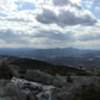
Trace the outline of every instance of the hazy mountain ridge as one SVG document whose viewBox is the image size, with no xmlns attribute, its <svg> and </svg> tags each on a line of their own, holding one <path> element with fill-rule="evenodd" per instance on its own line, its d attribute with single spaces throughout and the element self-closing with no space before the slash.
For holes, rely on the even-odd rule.
<svg viewBox="0 0 100 100">
<path fill-rule="evenodd" d="M 67 65 L 75 67 L 81 67 L 79 66 L 87 68 L 94 68 L 92 67 L 99 68 L 100 66 L 100 51 L 98 50 L 85 50 L 73 48 L 65 48 L 59 49 L 61 48 L 49 49 L 38 49 L 26 48 L 28 49 L 24 48 L 11 48 L 13 49 L 9 48 L 1 48 L 0 51 L 0 55 L 2 55 L 15 56 L 25 58 L 23 57 L 28 58 L 30 58 L 44 61 L 55 64 L 63 65 Z"/>
</svg>

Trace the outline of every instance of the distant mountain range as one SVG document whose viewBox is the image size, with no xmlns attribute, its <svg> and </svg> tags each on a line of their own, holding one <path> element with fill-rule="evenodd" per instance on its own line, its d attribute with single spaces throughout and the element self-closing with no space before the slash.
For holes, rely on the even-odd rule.
<svg viewBox="0 0 100 100">
<path fill-rule="evenodd" d="M 49 49 L 41 49 L 25 48 L 0 48 L 0 55 L 16 56 L 19 57 L 26 58 L 30 58 L 34 59 L 48 62 L 53 64 L 62 65 L 67 65 L 73 67 L 78 67 L 93 68 L 99 68 L 100 66 L 100 51 L 98 50 L 87 50 L 72 48 L 65 48 L 59 49 L 61 48 Z"/>
</svg>

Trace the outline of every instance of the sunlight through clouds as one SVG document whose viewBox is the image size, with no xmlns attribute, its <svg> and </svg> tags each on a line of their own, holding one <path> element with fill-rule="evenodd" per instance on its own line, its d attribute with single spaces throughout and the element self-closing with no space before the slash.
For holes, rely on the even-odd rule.
<svg viewBox="0 0 100 100">
<path fill-rule="evenodd" d="M 76 46 L 80 46 L 84 45 L 87 49 L 89 46 L 89 42 L 91 46 L 94 43 L 96 46 L 96 40 L 100 41 L 100 17 L 99 19 L 100 14 L 98 12 L 100 7 L 99 6 L 99 0 L 0 0 L 0 35 L 1 33 L 0 37 L 0 47 L 4 46 L 2 44 L 4 43 L 6 47 L 13 47 L 11 46 L 20 47 L 28 47 L 26 46 L 37 48 L 37 47 L 44 48 L 67 47 L 71 45 Z M 7 39 L 8 35 L 9 36 L 13 38 L 13 39 Z M 9 44 L 5 41 L 9 40 Z M 96 7 L 95 9 L 94 11 L 94 7 Z M 99 45 L 97 42 L 97 46 Z M 17 35 L 12 35 L 15 34 Z"/>
</svg>

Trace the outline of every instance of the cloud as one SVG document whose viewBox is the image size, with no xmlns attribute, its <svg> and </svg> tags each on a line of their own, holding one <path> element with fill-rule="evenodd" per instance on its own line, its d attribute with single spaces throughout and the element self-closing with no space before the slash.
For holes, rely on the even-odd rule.
<svg viewBox="0 0 100 100">
<path fill-rule="evenodd" d="M 58 24 L 59 25 L 63 26 L 72 25 L 79 25 L 77 24 L 84 25 L 94 25 L 96 23 L 96 19 L 95 19 L 88 13 L 84 12 L 83 11 L 81 15 L 81 11 L 79 12 L 73 12 L 69 10 L 70 11 L 61 11 L 61 12 L 58 18 L 60 20 Z"/>
<path fill-rule="evenodd" d="M 81 41 L 91 41 L 100 40 L 100 33 L 97 32 L 97 33 L 94 34 L 94 33 L 89 34 L 91 33 L 85 34 L 80 35 L 77 39 Z"/>
<path fill-rule="evenodd" d="M 61 6 L 63 6 L 69 4 L 71 2 L 68 0 L 53 0 L 54 5 Z"/>
<path fill-rule="evenodd" d="M 69 5 L 79 7 L 80 3 L 80 0 L 53 0 L 53 4 L 56 6 L 64 6 Z"/>
<path fill-rule="evenodd" d="M 40 30 L 40 31 L 34 34 L 32 34 L 32 37 L 39 38 L 49 38 L 51 42 L 52 40 L 61 41 L 61 42 L 64 41 L 69 41 L 75 39 L 73 37 L 73 33 L 69 32 L 65 34 L 65 33 L 55 30 L 51 30 L 43 31 L 45 30 Z"/>
<path fill-rule="evenodd" d="M 47 24 L 56 24 L 63 27 L 64 26 L 80 25 L 93 25 L 95 24 L 97 20 L 96 19 L 89 11 L 81 9 L 82 8 L 77 8 L 77 4 L 76 6 L 74 5 L 75 6 L 69 5 L 68 7 L 68 4 L 71 4 L 69 0 L 63 0 L 61 3 L 61 0 L 54 0 L 54 4 L 56 4 L 61 6 L 61 7 L 57 7 L 58 9 L 57 8 L 58 13 L 56 13 L 56 8 L 51 9 L 47 8 L 44 8 L 42 12 L 43 13 L 38 14 L 36 18 L 40 23 Z M 63 9 L 61 5 L 64 5 L 62 4 L 67 4 L 66 7 L 65 6 Z"/>
<path fill-rule="evenodd" d="M 54 12 L 49 10 L 50 9 L 44 9 L 42 14 L 41 14 L 37 16 L 37 20 L 42 23 L 48 24 L 52 23 L 56 23 L 54 22 L 57 21 L 57 17 L 55 13 Z"/>
<path fill-rule="evenodd" d="M 16 43 L 20 44 L 18 43 L 22 44 L 26 44 L 28 42 L 26 38 L 23 36 L 25 35 L 19 34 L 10 30 L 5 30 L 7 31 L 2 30 L 1 32 L 0 30 L 0 41 L 1 39 L 4 43 L 9 44 L 18 44 Z M 8 36 L 8 34 L 9 34 L 9 35 Z"/>
<path fill-rule="evenodd" d="M 42 23 L 47 24 L 56 24 L 60 26 L 66 26 L 79 25 L 77 24 L 84 25 L 94 25 L 96 23 L 96 19 L 90 14 L 87 12 L 86 12 L 78 11 L 80 12 L 68 10 L 61 10 L 59 14 L 60 15 L 57 15 L 52 11 L 48 9 L 44 9 L 41 15 L 40 13 L 37 17 L 37 20 Z"/>
<path fill-rule="evenodd" d="M 0 0 L 0 47 L 26 47 L 43 48 L 47 48 L 64 47 L 86 45 L 84 44 L 89 45 L 87 42 L 92 41 L 91 44 L 95 41 L 97 40 L 95 39 L 99 40 L 100 34 L 99 36 L 100 28 L 100 22 L 98 22 L 98 21 L 92 13 L 92 12 L 87 9 L 83 8 L 80 3 L 80 0 Z M 98 26 L 95 25 L 98 23 Z M 91 34 L 92 32 L 92 36 Z"/>
</svg>

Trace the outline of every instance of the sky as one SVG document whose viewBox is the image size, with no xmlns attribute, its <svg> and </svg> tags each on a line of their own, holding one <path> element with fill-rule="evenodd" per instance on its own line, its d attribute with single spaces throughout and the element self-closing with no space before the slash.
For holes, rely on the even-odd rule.
<svg viewBox="0 0 100 100">
<path fill-rule="evenodd" d="M 71 47 L 87 49 L 100 49 L 100 0 L 0 0 L 0 47 L 3 48 L 62 48 Z"/>
</svg>

